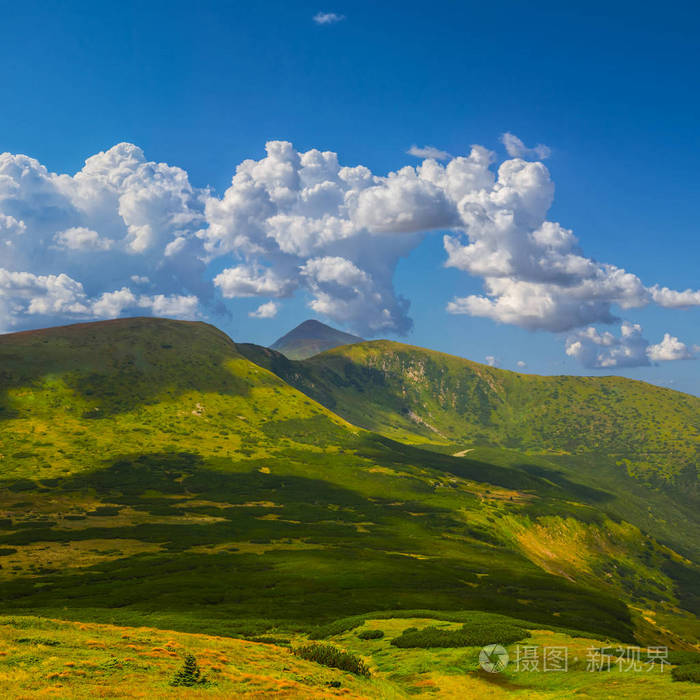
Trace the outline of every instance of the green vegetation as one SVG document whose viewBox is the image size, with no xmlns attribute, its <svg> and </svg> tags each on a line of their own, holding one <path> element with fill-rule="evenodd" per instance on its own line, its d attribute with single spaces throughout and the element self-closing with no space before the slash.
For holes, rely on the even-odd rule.
<svg viewBox="0 0 700 700">
<path fill-rule="evenodd" d="M 330 644 L 324 644 L 315 643 L 293 648 L 292 650 L 295 655 L 301 658 L 315 662 L 328 667 L 340 669 L 358 675 L 368 677 L 371 675 L 369 668 L 362 658 L 356 655 L 349 653 Z"/>
<path fill-rule="evenodd" d="M 682 681 L 694 683 L 700 683 L 700 664 L 689 664 L 676 667 L 672 669 L 672 676 L 675 681 Z"/>
<path fill-rule="evenodd" d="M 242 352 L 352 423 L 400 440 L 418 440 L 469 446 L 490 445 L 527 450 L 600 455 L 617 463 L 618 468 L 647 484 L 697 496 L 697 466 L 700 453 L 700 398 L 620 377 L 534 376 L 502 370 L 441 353 L 388 341 L 373 341 L 339 347 L 301 362 L 292 362 L 271 351 L 250 346 L 239 346 Z"/>
<path fill-rule="evenodd" d="M 206 677 L 202 674 L 195 656 L 191 654 L 187 654 L 184 658 L 182 668 L 175 673 L 170 684 L 173 686 L 183 686 L 190 687 L 200 685 L 206 685 L 208 682 Z"/>
<path fill-rule="evenodd" d="M 528 635 L 527 631 L 519 627 L 506 623 L 496 624 L 492 622 L 486 625 L 470 623 L 465 623 L 460 629 L 446 629 L 434 626 L 426 627 L 422 629 L 408 628 L 402 634 L 391 641 L 392 645 L 401 648 L 421 647 L 419 648 L 450 647 L 483 646 L 494 643 L 506 645 L 525 639 Z"/>
<path fill-rule="evenodd" d="M 357 636 L 359 639 L 366 640 L 371 640 L 380 639 L 384 637 L 384 631 L 377 629 L 371 629 L 369 630 L 364 630 L 358 633 Z"/>
<path fill-rule="evenodd" d="M 355 654 L 377 651 L 369 665 L 388 675 L 390 658 L 398 669 L 414 654 L 436 654 L 465 673 L 454 653 L 493 641 L 512 643 L 539 632 L 606 643 L 667 645 L 680 651 L 700 644 L 700 527 L 691 489 L 679 494 L 679 463 L 692 458 L 698 414 L 696 399 L 634 382 L 561 378 L 526 378 L 394 344 L 362 343 L 294 363 L 276 353 L 234 343 L 211 326 L 151 319 L 130 319 L 0 337 L 0 594 L 5 612 L 92 623 L 141 626 L 246 639 L 263 649 L 327 639 Z M 652 445 L 679 462 L 657 461 L 658 481 L 620 466 L 621 459 L 635 459 Z M 51 634 L 13 633 L 13 648 L 63 654 L 63 641 L 51 648 Z M 517 426 L 526 430 L 529 411 L 554 437 L 530 431 L 517 450 L 505 447 Z M 589 412 L 615 416 L 589 451 L 582 436 L 600 427 Z M 581 440 L 563 451 L 560 440 L 566 421 Z M 483 383 L 483 412 L 466 380 Z M 585 411 L 563 397 L 589 392 Z M 646 402 L 659 412 L 659 426 L 648 428 Z M 339 414 L 385 434 L 359 429 Z M 677 442 L 675 432 L 684 421 L 688 429 Z M 529 401 L 549 402 L 546 411 Z M 118 661 L 125 675 L 131 662 Z"/>
</svg>

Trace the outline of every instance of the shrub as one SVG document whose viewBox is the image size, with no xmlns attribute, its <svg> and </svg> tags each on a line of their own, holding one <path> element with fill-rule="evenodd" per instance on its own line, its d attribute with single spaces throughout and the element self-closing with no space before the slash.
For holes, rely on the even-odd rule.
<svg viewBox="0 0 700 700">
<path fill-rule="evenodd" d="M 513 625 L 503 624 L 483 625 L 466 623 L 460 629 L 444 629 L 432 626 L 419 630 L 408 628 L 402 634 L 391 641 L 392 645 L 401 648 L 407 648 L 418 647 L 423 648 L 446 647 L 481 646 L 492 643 L 507 645 L 521 640 L 529 636 L 528 631 Z"/>
<path fill-rule="evenodd" d="M 34 644 L 48 646 L 55 646 L 60 645 L 60 641 L 54 639 L 42 637 L 38 637 L 30 638 L 24 637 L 15 639 L 15 642 L 19 644 Z"/>
<path fill-rule="evenodd" d="M 289 646 L 290 642 L 289 638 L 283 638 L 271 636 L 255 636 L 253 637 L 248 637 L 247 641 L 258 643 L 275 645 L 282 646 Z"/>
<path fill-rule="evenodd" d="M 186 686 L 190 687 L 207 683 L 206 677 L 202 675 L 196 659 L 193 654 L 187 654 L 184 659 L 183 666 L 173 677 L 170 684 L 172 686 Z"/>
<path fill-rule="evenodd" d="M 700 665 L 700 652 L 685 650 L 669 650 L 666 657 L 657 659 L 656 663 L 662 662 L 677 666 Z M 618 647 L 603 647 L 598 650 L 602 655 L 608 655 L 614 657 L 619 657 L 626 649 Z"/>
<path fill-rule="evenodd" d="M 89 515 L 96 516 L 118 516 L 121 510 L 121 506 L 116 506 L 102 505 L 97 507 L 89 513 Z"/>
<path fill-rule="evenodd" d="M 670 664 L 677 665 L 700 665 L 700 654 L 699 652 L 683 650 L 669 650 L 667 660 Z"/>
<path fill-rule="evenodd" d="M 700 663 L 698 664 L 689 664 L 678 666 L 672 669 L 671 673 L 674 680 L 677 681 L 684 681 L 696 683 L 700 683 Z"/>
<path fill-rule="evenodd" d="M 357 656 L 329 644 L 319 644 L 315 643 L 295 648 L 292 650 L 295 655 L 301 658 L 312 661 L 329 667 L 336 668 L 366 677 L 370 677 L 370 671 L 364 660 Z"/>
<path fill-rule="evenodd" d="M 365 630 L 358 633 L 357 636 L 360 639 L 365 640 L 380 639 L 384 637 L 384 632 L 381 630 L 376 629 L 372 630 Z"/>
<path fill-rule="evenodd" d="M 358 627 L 363 624 L 365 620 L 364 616 L 358 615 L 337 620 L 320 626 L 309 635 L 309 638 L 314 640 L 321 639 L 340 634 Z"/>
</svg>

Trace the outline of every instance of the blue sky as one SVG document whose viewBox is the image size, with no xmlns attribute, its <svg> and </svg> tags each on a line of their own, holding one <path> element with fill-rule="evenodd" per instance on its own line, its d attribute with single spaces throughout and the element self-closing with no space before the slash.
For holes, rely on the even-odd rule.
<svg viewBox="0 0 700 700">
<path fill-rule="evenodd" d="M 689 358 L 700 343 L 700 309 L 693 294 L 700 286 L 697 208 L 700 100 L 694 88 L 699 64 L 699 12 L 693 3 L 497 3 L 235 3 L 0 3 L 5 26 L 0 61 L 4 98 L 0 116 L 0 152 L 28 155 L 46 168 L 6 161 L 6 187 L 0 183 L 0 237 L 9 243 L 0 259 L 0 330 L 13 330 L 117 313 L 170 313 L 205 317 L 238 339 L 267 344 L 309 315 L 369 335 L 388 336 L 483 361 L 489 355 L 505 368 L 545 373 L 618 373 L 700 394 L 700 365 Z M 377 177 L 423 161 L 406 153 L 412 145 L 429 145 L 455 156 L 468 156 L 473 143 L 493 152 L 491 200 L 484 215 L 497 220 L 507 209 L 524 221 L 507 235 L 493 229 L 473 230 L 478 186 L 468 194 L 471 204 L 438 201 L 450 187 L 432 183 L 418 193 L 410 181 L 363 203 L 337 227 L 353 224 L 346 240 L 304 251 L 259 250 L 226 191 L 241 161 L 264 159 L 266 142 L 291 141 L 295 151 L 279 154 L 280 163 L 312 149 L 337 153 L 340 166 L 365 166 Z M 481 275 L 486 255 L 508 258 L 524 254 L 519 241 L 540 227 L 541 220 L 556 222 L 578 239 L 576 265 L 605 263 L 636 276 L 613 294 L 596 310 L 564 324 L 574 278 L 557 281 L 563 307 L 524 322 L 529 300 L 563 263 L 548 241 L 528 251 L 549 256 L 536 272 L 517 259 L 509 268 Z M 545 143 L 552 152 L 538 171 L 534 154 L 524 152 L 516 204 L 498 204 L 498 168 L 509 156 L 500 137 L 512 132 L 529 148 Z M 523 304 L 511 314 L 498 309 L 479 315 L 470 301 L 458 315 L 446 312 L 450 301 L 479 297 Z M 51 177 L 51 173 L 75 175 L 90 156 L 108 152 L 78 184 Z M 526 200 L 548 189 L 554 183 L 552 204 L 539 220 Z M 278 226 L 288 226 L 301 209 L 277 202 L 264 221 L 281 214 Z M 485 293 L 485 279 L 518 281 L 518 292 Z M 247 314 L 270 302 L 277 306 L 275 318 L 252 318 Z M 452 235 L 459 245 L 450 268 L 443 234 Z M 320 24 L 312 19 L 318 12 L 335 12 L 342 20 Z M 123 141 L 138 146 L 144 154 L 108 150 Z M 173 171 L 149 167 L 150 161 L 183 169 L 188 185 Z M 692 294 L 683 299 L 649 291 L 653 287 Z M 395 222 L 404 203 L 408 222 L 403 229 Z M 531 177 L 540 178 L 524 196 L 519 189 Z M 609 271 L 596 277 L 598 286 L 610 285 Z M 583 301 L 590 306 L 602 298 L 597 290 Z M 212 284 L 217 275 L 233 268 L 238 272 Z M 363 195 L 344 184 L 346 198 Z M 479 239 L 487 252 L 467 249 Z M 312 226 L 303 235 L 328 236 Z M 421 221 L 434 230 L 422 234 Z"/>
</svg>

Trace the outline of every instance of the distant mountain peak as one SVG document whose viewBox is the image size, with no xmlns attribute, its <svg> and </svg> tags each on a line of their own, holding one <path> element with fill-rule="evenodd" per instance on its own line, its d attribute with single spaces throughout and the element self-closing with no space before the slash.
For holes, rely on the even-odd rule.
<svg viewBox="0 0 700 700">
<path fill-rule="evenodd" d="M 363 342 L 363 338 L 338 330 L 315 319 L 308 319 L 277 340 L 270 347 L 291 359 L 297 360 L 304 359 L 339 346 Z"/>
</svg>

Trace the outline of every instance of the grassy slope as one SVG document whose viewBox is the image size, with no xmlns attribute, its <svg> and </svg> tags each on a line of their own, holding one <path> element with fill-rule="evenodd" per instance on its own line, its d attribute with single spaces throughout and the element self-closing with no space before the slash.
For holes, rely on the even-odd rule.
<svg viewBox="0 0 700 700">
<path fill-rule="evenodd" d="M 464 445 L 492 444 L 521 450 L 589 454 L 617 462 L 632 475 L 652 485 L 672 485 L 681 492 L 697 494 L 697 467 L 700 456 L 700 398 L 620 377 L 535 376 L 497 369 L 445 354 L 388 341 L 375 341 L 336 348 L 301 362 L 291 362 L 267 350 L 241 344 L 241 351 L 351 422 L 400 440 L 423 440 Z"/>
<path fill-rule="evenodd" d="M 665 698 L 700 698 L 700 688 L 688 682 L 673 682 L 669 667 L 618 672 L 614 659 L 610 671 L 588 672 L 591 650 L 601 646 L 595 639 L 575 638 L 560 632 L 533 629 L 524 644 L 537 647 L 541 659 L 543 647 L 567 647 L 569 656 L 568 673 L 548 673 L 518 670 L 516 644 L 507 646 L 512 661 L 503 674 L 488 674 L 478 669 L 478 648 L 398 649 L 389 643 L 409 626 L 422 628 L 433 624 L 445 629 L 459 627 L 455 622 L 421 618 L 367 619 L 361 627 L 334 635 L 327 641 L 364 658 L 371 669 L 372 678 L 363 678 L 292 656 L 288 647 L 272 644 L 198 634 L 187 634 L 145 627 L 138 628 L 27 617 L 0 617 L 0 678 L 4 697 L 63 697 L 67 698 L 126 697 L 186 698 L 204 697 L 241 698 L 369 698 L 383 700 L 424 696 L 460 700 L 466 697 L 498 699 L 520 696 L 529 700 L 552 700 L 574 696 L 638 700 Z M 211 684 L 204 688 L 172 688 L 169 683 L 186 653 L 192 653 Z M 358 631 L 381 630 L 384 638 L 364 641 L 358 638 Z M 294 646 L 305 643 L 302 636 L 293 633 L 287 640 Z"/>
<path fill-rule="evenodd" d="M 536 471 L 486 455 L 483 460 L 453 457 L 406 446 L 357 430 L 268 371 L 247 360 L 225 335 L 204 324 L 133 319 L 0 337 L 0 518 L 0 595 L 10 610 L 33 610 L 64 617 L 133 623 L 147 620 L 160 627 L 231 634 L 277 629 L 311 629 L 338 616 L 385 609 L 493 610 L 542 624 L 557 625 L 624 639 L 660 639 L 681 645 L 698 638 L 692 615 L 694 576 L 688 562 L 634 525 L 615 521 L 601 508 L 613 495 L 586 487 L 564 472 Z M 543 538 L 552 542 L 544 551 L 535 544 Z"/>
</svg>

